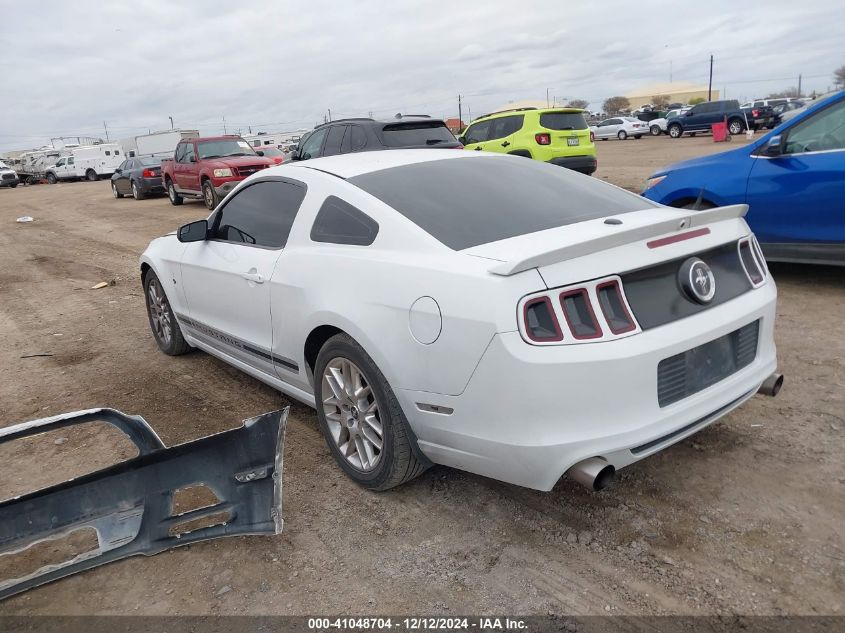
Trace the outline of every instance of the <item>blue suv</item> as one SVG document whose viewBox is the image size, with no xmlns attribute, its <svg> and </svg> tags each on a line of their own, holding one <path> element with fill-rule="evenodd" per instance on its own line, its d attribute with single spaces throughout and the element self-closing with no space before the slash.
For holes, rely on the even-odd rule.
<svg viewBox="0 0 845 633">
<path fill-rule="evenodd" d="M 643 196 L 663 204 L 694 209 L 744 203 L 750 207 L 746 218 L 769 260 L 845 265 L 845 90 L 817 103 L 749 145 L 730 151 L 677 163 L 654 173 L 648 181 Z"/>
</svg>

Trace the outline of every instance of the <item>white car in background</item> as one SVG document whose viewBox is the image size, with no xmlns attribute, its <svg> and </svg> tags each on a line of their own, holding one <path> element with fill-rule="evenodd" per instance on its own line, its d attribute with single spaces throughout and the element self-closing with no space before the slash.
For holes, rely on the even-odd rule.
<svg viewBox="0 0 845 633">
<path fill-rule="evenodd" d="M 620 140 L 624 140 L 631 136 L 638 139 L 649 133 L 648 123 L 632 117 L 622 116 L 618 117 L 612 117 L 604 120 L 589 129 L 594 133 L 596 139 L 606 140 L 610 138 L 617 138 Z"/>
<path fill-rule="evenodd" d="M 652 136 L 658 136 L 667 132 L 668 122 L 671 119 L 684 113 L 690 109 L 690 107 L 687 107 L 668 111 L 665 118 L 661 117 L 661 118 L 654 119 L 649 122 L 649 131 Z"/>
<path fill-rule="evenodd" d="M 540 162 L 494 154 L 432 149 L 371 152 L 326 157 L 263 170 L 240 183 L 211 215 L 151 242 L 140 261 L 150 326 L 160 350 L 174 356 L 197 347 L 316 409 L 320 427 L 338 464 L 357 483 L 379 491 L 406 482 L 436 462 L 530 488 L 550 490 L 565 473 L 596 490 L 605 486 L 616 470 L 665 448 L 702 429 L 759 392 L 779 387 L 773 336 L 776 290 L 743 217 L 746 205 L 691 212 L 663 206 L 593 178 Z"/>
</svg>

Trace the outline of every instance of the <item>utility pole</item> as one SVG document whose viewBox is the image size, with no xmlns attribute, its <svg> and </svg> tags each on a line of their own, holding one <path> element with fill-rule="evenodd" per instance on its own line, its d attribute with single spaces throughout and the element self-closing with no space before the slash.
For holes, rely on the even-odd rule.
<svg viewBox="0 0 845 633">
<path fill-rule="evenodd" d="M 549 107 L 549 90 L 547 87 L 546 91 L 546 95 L 547 107 Z"/>
<path fill-rule="evenodd" d="M 171 129 L 174 129 L 174 124 L 173 117 L 171 116 L 167 117 L 169 118 L 171 125 Z"/>
<path fill-rule="evenodd" d="M 709 74 L 708 95 L 708 101 L 712 101 L 712 86 L 713 64 L 714 59 L 712 53 L 710 56 L 710 70 Z"/>
<path fill-rule="evenodd" d="M 803 75 L 799 74 L 798 81 L 798 97 L 802 96 L 802 76 Z"/>
<path fill-rule="evenodd" d="M 225 116 L 223 116 L 222 121 L 223 121 L 224 135 L 228 134 L 227 133 L 226 123 L 225 120 Z"/>
<path fill-rule="evenodd" d="M 673 62 L 670 58 L 670 69 L 669 82 L 672 83 L 673 79 Z"/>
<path fill-rule="evenodd" d="M 460 128 L 463 124 L 462 119 L 462 107 L 461 96 L 459 93 L 458 98 L 458 103 L 459 116 L 458 118 L 459 122 L 458 124 Z"/>
<path fill-rule="evenodd" d="M 109 142 L 109 136 L 106 122 L 104 121 L 103 123 L 106 136 L 106 142 Z"/>
<path fill-rule="evenodd" d="M 331 114 L 331 110 L 329 108 L 328 111 L 328 121 L 331 122 L 332 120 Z"/>
</svg>

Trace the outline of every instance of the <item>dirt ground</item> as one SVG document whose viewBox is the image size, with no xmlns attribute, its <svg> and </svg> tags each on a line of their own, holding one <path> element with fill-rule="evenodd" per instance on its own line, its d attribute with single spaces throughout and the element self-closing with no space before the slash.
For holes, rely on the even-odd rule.
<svg viewBox="0 0 845 633">
<path fill-rule="evenodd" d="M 246 417 L 291 404 L 284 464 L 284 533 L 277 537 L 247 537 L 213 541 L 161 554 L 121 561 L 33 590 L 0 604 L 4 614 L 406 614 L 410 613 L 629 614 L 841 614 L 845 609 L 845 319 L 845 277 L 842 270 L 808 266 L 772 266 L 780 291 L 777 342 L 786 385 L 777 399 L 759 396 L 701 433 L 622 471 L 614 486 L 594 494 L 565 479 L 550 493 L 540 493 L 438 466 L 409 484 L 384 494 L 359 489 L 336 467 L 320 435 L 314 412 L 200 351 L 173 359 L 160 353 L 149 334 L 136 261 L 150 239 L 207 214 L 199 202 L 173 208 L 165 198 L 143 201 L 112 199 L 107 182 L 77 182 L 0 191 L 0 426 L 82 408 L 109 406 L 146 417 L 168 445 L 237 426 Z M 599 177 L 634 190 L 661 164 L 726 148 L 706 138 L 649 138 L 599 143 Z M 24 444 L 0 461 L 4 493 L 34 481 L 22 472 L 60 477 L 92 467 L 95 456 L 113 445 L 94 432 L 65 438 L 36 448 Z M 92 291 L 94 283 L 111 280 L 115 285 Z M 32 224 L 14 223 L 25 214 L 36 218 Z"/>
</svg>

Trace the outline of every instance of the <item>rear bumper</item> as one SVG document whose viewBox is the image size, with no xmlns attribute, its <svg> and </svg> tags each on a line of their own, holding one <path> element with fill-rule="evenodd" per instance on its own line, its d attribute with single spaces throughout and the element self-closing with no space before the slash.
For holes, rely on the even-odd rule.
<svg viewBox="0 0 845 633">
<path fill-rule="evenodd" d="M 141 178 L 136 181 L 141 189 L 144 193 L 161 194 L 165 193 L 165 188 L 161 179 L 162 178 Z"/>
<path fill-rule="evenodd" d="M 0 187 L 17 185 L 20 181 L 19 177 L 15 174 L 14 178 L 5 178 L 0 179 Z"/>
<path fill-rule="evenodd" d="M 558 157 L 550 159 L 548 163 L 563 167 L 586 174 L 592 174 L 597 169 L 597 161 L 595 156 L 583 155 L 585 156 Z"/>
<path fill-rule="evenodd" d="M 549 490 L 573 464 L 591 457 L 603 457 L 618 470 L 669 446 L 707 426 L 748 399 L 777 367 L 773 333 L 777 289 L 771 279 L 766 285 L 710 310 L 624 339 L 601 343 L 552 347 L 526 345 L 517 331 L 495 335 L 463 393 L 457 397 L 399 390 L 398 394 L 424 454 L 433 461 L 529 488 Z M 751 364 L 715 384 L 678 402 L 660 408 L 657 399 L 657 366 L 660 361 L 731 332 L 760 318 L 757 356 Z M 436 412 L 419 409 L 418 403 L 437 406 Z"/>
</svg>

